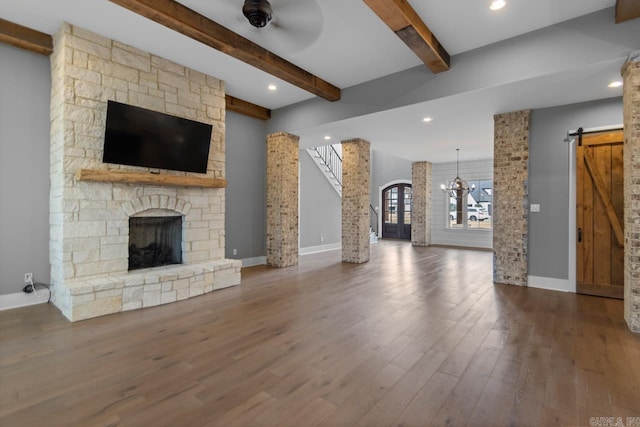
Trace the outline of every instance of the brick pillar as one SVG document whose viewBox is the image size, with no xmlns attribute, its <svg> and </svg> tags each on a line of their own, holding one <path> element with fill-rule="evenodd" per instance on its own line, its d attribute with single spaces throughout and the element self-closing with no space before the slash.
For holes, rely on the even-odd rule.
<svg viewBox="0 0 640 427">
<path fill-rule="evenodd" d="M 493 195 L 493 256 L 494 282 L 515 285 L 526 286 L 528 282 L 528 255 L 527 251 L 528 237 L 528 149 L 530 110 L 494 115 L 494 172 Z"/>
<path fill-rule="evenodd" d="M 640 50 L 630 54 L 629 60 L 622 66 L 623 88 L 624 144 L 624 231 L 625 235 L 624 264 L 624 316 L 629 329 L 634 332 L 640 333 L 640 224 L 637 220 L 640 216 L 640 204 L 638 200 L 640 192 L 640 170 L 637 166 L 637 160 L 640 156 Z"/>
<path fill-rule="evenodd" d="M 267 189 L 266 193 L 267 225 L 266 233 L 267 243 L 267 265 L 278 267 L 286 267 L 298 264 L 298 183 L 299 137 L 285 132 L 279 132 L 267 135 Z"/>
<path fill-rule="evenodd" d="M 353 263 L 363 263 L 369 261 L 370 255 L 370 239 L 369 230 L 370 224 L 369 215 L 370 193 L 370 142 L 360 139 L 353 139 L 342 142 L 343 165 L 342 170 L 342 261 Z"/>
<path fill-rule="evenodd" d="M 412 189 L 413 193 L 412 198 L 411 233 L 411 239 L 414 246 L 431 246 L 431 215 L 432 163 L 423 161 L 412 163 Z"/>
</svg>

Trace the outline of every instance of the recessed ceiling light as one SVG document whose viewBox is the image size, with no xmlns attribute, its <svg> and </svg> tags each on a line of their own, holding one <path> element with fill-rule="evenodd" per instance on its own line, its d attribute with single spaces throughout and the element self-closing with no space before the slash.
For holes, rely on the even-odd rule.
<svg viewBox="0 0 640 427">
<path fill-rule="evenodd" d="M 331 137 L 327 135 L 328 136 L 324 136 L 324 140 L 330 140 L 331 138 Z"/>
<path fill-rule="evenodd" d="M 433 119 L 430 117 L 426 117 L 421 120 L 424 122 L 431 122 Z"/>
<path fill-rule="evenodd" d="M 613 81 L 607 86 L 610 88 L 616 88 L 621 86 L 624 84 L 620 81 Z"/>
<path fill-rule="evenodd" d="M 271 91 L 275 91 L 277 89 L 276 85 L 272 84 L 271 83 L 268 87 L 269 90 Z"/>
<path fill-rule="evenodd" d="M 490 8 L 492 11 L 496 11 L 502 9 L 506 4 L 505 0 L 493 0 L 490 5 Z"/>
</svg>

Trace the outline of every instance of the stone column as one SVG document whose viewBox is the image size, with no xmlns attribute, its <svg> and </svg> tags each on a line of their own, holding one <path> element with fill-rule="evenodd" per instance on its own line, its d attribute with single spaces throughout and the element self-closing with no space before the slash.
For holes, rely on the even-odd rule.
<svg viewBox="0 0 640 427">
<path fill-rule="evenodd" d="M 267 247 L 267 265 L 278 267 L 286 267 L 298 264 L 298 203 L 299 153 L 298 136 L 282 132 L 267 135 L 267 189 L 266 193 L 267 227 L 266 231 Z"/>
<path fill-rule="evenodd" d="M 640 333 L 640 224 L 637 220 L 640 216 L 640 205 L 638 201 L 640 192 L 640 169 L 635 159 L 640 158 L 640 51 L 635 51 L 629 58 L 622 67 L 623 87 L 624 145 L 624 231 L 625 235 L 624 264 L 624 316 L 629 329 L 634 332 Z"/>
<path fill-rule="evenodd" d="M 493 256 L 494 282 L 515 285 L 526 286 L 528 282 L 528 166 L 528 149 L 530 110 L 494 115 L 494 172 L 493 195 Z"/>
<path fill-rule="evenodd" d="M 431 246 L 431 211 L 432 177 L 432 164 L 426 161 L 412 162 L 412 189 L 413 193 L 412 198 L 411 235 L 412 245 L 417 246 Z"/>
<path fill-rule="evenodd" d="M 361 263 L 369 261 L 370 255 L 370 237 L 369 232 L 370 222 L 369 218 L 370 190 L 370 142 L 360 139 L 353 139 L 342 142 L 343 163 L 342 169 L 342 262 Z"/>
</svg>

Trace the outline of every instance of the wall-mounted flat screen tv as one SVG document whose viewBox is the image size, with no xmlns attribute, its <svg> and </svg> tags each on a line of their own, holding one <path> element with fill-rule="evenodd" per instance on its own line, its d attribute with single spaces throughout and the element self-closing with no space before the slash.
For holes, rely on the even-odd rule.
<svg viewBox="0 0 640 427">
<path fill-rule="evenodd" d="M 201 173 L 206 174 L 212 129 L 211 125 L 112 101 L 108 101 L 103 158 L 103 163 L 109 163 Z"/>
</svg>

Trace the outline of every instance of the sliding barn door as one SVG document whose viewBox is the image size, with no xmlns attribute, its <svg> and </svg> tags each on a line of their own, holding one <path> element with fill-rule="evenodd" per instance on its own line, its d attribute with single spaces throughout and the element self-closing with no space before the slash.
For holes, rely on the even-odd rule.
<svg viewBox="0 0 640 427">
<path fill-rule="evenodd" d="M 577 293 L 609 297 L 622 299 L 624 294 L 624 248 L 623 217 L 624 198 L 623 179 L 623 131 L 617 131 L 583 135 L 582 145 L 577 148 Z"/>
</svg>

